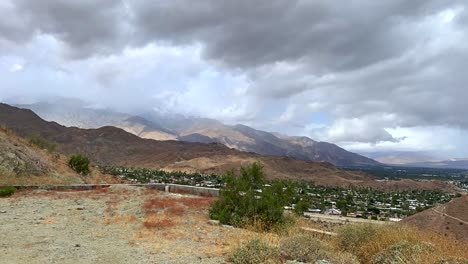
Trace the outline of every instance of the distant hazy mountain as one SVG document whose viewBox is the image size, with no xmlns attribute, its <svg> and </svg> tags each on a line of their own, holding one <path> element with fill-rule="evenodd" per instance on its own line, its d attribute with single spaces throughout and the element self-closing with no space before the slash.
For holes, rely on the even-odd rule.
<svg viewBox="0 0 468 264">
<path fill-rule="evenodd" d="M 433 162 L 438 160 L 438 159 L 429 154 L 424 152 L 408 151 L 384 151 L 382 152 L 371 152 L 365 153 L 366 156 L 384 164 L 398 165 L 402 165 L 414 163 L 427 162 Z"/>
<path fill-rule="evenodd" d="M 30 109 L 46 120 L 56 122 L 68 126 L 74 126 L 82 128 L 97 128 L 108 125 L 117 127 L 143 138 L 159 140 L 174 140 L 203 143 L 219 143 L 238 150 L 257 153 L 262 155 L 281 156 L 304 160 L 329 162 L 338 166 L 369 166 L 380 165 L 375 160 L 347 151 L 333 144 L 322 142 L 318 142 L 306 137 L 299 137 L 289 136 L 257 130 L 244 125 L 226 125 L 216 120 L 203 118 L 190 117 L 174 114 L 164 114 L 153 112 L 143 113 L 137 116 L 105 110 L 86 108 L 84 103 L 79 103 L 75 100 L 69 102 L 65 99 L 47 103 L 39 103 L 28 105 L 19 105 L 20 107 Z"/>
<path fill-rule="evenodd" d="M 416 167 L 440 168 L 463 169 L 468 169 L 468 159 L 454 159 L 450 160 L 432 162 L 425 162 L 413 163 L 405 164 L 405 166 Z"/>
<path fill-rule="evenodd" d="M 464 159 L 458 159 L 442 160 L 426 152 L 398 151 L 385 151 L 383 152 L 371 152 L 365 153 L 365 155 L 381 163 L 385 164 L 402 166 L 415 167 L 437 168 L 458 169 L 468 169 L 468 158 Z"/>
</svg>

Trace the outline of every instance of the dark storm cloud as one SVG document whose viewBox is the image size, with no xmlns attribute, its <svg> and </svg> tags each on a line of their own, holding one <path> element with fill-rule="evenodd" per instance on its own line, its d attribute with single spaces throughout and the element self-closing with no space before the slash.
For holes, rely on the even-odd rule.
<svg viewBox="0 0 468 264">
<path fill-rule="evenodd" d="M 15 28 L 0 22 L 0 28 L 11 29 L 10 33 L 4 30 L 5 36 L 17 40 L 22 38 L 13 36 L 11 32 L 24 32 L 23 35 L 36 31 L 52 34 L 67 44 L 75 57 L 79 57 L 111 52 L 127 45 L 143 45 L 152 41 L 160 41 L 178 44 L 203 43 L 206 58 L 218 60 L 232 67 L 251 67 L 283 61 L 306 61 L 315 70 L 345 70 L 364 66 L 402 54 L 411 44 L 413 36 L 405 34 L 404 29 L 405 23 L 436 12 L 455 1 L 427 0 L 363 1 L 344 2 L 338 1 L 263 0 L 257 1 L 227 1 L 209 0 L 193 2 L 188 0 L 166 1 L 118 1 L 110 0 L 94 1 L 90 0 L 80 1 L 47 0 L 43 1 L 17 0 L 13 2 L 15 13 L 24 24 Z"/>
<path fill-rule="evenodd" d="M 468 65 L 467 31 L 468 23 L 468 4 L 462 0 L 392 0 L 386 1 L 364 0 L 351 1 L 261 0 L 256 1 L 190 0 L 131 1 L 95 0 L 74 1 L 58 0 L 5 0 L 0 10 L 0 42 L 25 43 L 36 34 L 52 35 L 63 43 L 69 58 L 85 60 L 111 54 L 119 54 L 126 48 L 140 48 L 151 44 L 177 47 L 181 49 L 188 47 L 199 47 L 203 58 L 222 70 L 247 76 L 249 86 L 239 99 L 246 103 L 238 113 L 251 116 L 253 112 L 259 112 L 257 118 L 261 120 L 262 105 L 271 105 L 275 102 L 298 105 L 283 122 L 308 123 L 313 112 L 327 113 L 334 121 L 329 130 L 329 137 L 339 141 L 357 141 L 361 142 L 398 141 L 384 129 L 399 127 L 430 126 L 444 126 L 468 129 L 468 112 L 464 98 L 468 98 L 468 75 L 464 72 Z M 114 64 L 100 68 L 95 75 L 101 84 L 112 84 L 115 76 L 122 74 L 125 63 L 117 60 Z"/>
<path fill-rule="evenodd" d="M 402 54 L 411 46 L 412 36 L 405 34 L 404 27 L 407 22 L 438 11 L 447 1 L 355 1 L 351 3 L 338 1 L 283 1 L 279 0 L 245 1 L 223 1 L 211 0 L 194 3 L 193 1 L 161 1 L 149 3 L 140 1 L 133 6 L 136 22 L 139 29 L 143 30 L 145 38 L 153 40 L 163 40 L 174 43 L 201 42 L 205 45 L 205 57 L 219 60 L 233 67 L 251 67 L 283 61 L 305 61 L 315 70 L 345 70 L 364 66 Z"/>
<path fill-rule="evenodd" d="M 126 17 L 125 9 L 123 9 L 120 1 L 108 0 L 102 0 L 96 1 L 92 0 L 74 1 L 52 0 L 37 1 L 29 0 L 13 0 L 11 4 L 9 17 L 0 21 L 0 31 L 2 37 L 15 42 L 20 42 L 29 39 L 36 34 L 48 34 L 52 35 L 64 43 L 66 48 L 66 55 L 74 59 L 78 58 L 82 58 L 99 54 L 109 54 L 127 45 L 121 42 L 124 35 L 127 34 L 125 25 L 126 21 Z M 8 23 L 12 21 L 17 22 L 13 24 Z"/>
</svg>

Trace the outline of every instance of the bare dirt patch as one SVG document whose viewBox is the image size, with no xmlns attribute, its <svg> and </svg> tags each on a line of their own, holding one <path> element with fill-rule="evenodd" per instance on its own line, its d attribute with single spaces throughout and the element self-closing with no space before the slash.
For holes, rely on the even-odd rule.
<svg viewBox="0 0 468 264">
<path fill-rule="evenodd" d="M 117 188 L 99 190 L 87 191 L 47 191 L 43 190 L 21 191 L 9 198 L 0 199 L 0 236 L 0 253 L 3 263 L 26 263 L 30 264 L 43 263 L 223 263 L 226 255 L 248 237 L 254 237 L 249 231 L 209 225 L 207 210 L 213 199 L 200 197 L 151 191 L 140 188 L 121 189 Z"/>
</svg>

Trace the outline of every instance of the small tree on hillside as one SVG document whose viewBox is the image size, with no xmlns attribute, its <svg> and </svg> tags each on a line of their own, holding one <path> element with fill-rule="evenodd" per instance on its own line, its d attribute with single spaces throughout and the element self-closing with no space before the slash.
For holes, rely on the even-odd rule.
<svg viewBox="0 0 468 264">
<path fill-rule="evenodd" d="M 34 145 L 40 148 L 41 149 L 46 150 L 51 153 L 56 151 L 57 147 L 57 145 L 49 141 L 37 134 L 35 134 L 29 137 L 29 142 Z"/>
<path fill-rule="evenodd" d="M 89 167 L 90 161 L 87 157 L 80 155 L 74 155 L 72 156 L 71 156 L 68 162 L 68 164 L 74 171 L 83 175 L 85 175 L 89 174 L 90 170 Z"/>
<path fill-rule="evenodd" d="M 271 186 L 265 186 L 265 182 L 263 168 L 259 163 L 253 163 L 252 165 L 241 169 L 239 178 L 235 176 L 233 171 L 228 172 L 224 177 L 227 185 L 221 190 L 219 199 L 215 202 L 210 210 L 210 217 L 219 221 L 223 224 L 227 224 L 240 227 L 251 226 L 255 226 L 267 230 L 285 222 L 284 219 L 283 208 L 288 200 L 286 196 L 288 192 L 280 182 L 273 183 Z"/>
</svg>

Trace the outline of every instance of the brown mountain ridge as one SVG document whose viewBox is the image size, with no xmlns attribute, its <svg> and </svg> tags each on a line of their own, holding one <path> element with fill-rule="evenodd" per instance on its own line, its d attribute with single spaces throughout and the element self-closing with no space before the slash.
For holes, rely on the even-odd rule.
<svg viewBox="0 0 468 264">
<path fill-rule="evenodd" d="M 413 188 L 422 189 L 453 189 L 448 185 L 442 184 L 424 183 L 409 181 L 380 183 L 361 173 L 350 172 L 338 169 L 329 163 L 298 160 L 285 157 L 267 156 L 235 150 L 218 143 L 207 144 L 176 141 L 159 141 L 141 138 L 118 128 L 108 126 L 97 129 L 82 129 L 74 127 L 66 127 L 53 122 L 48 122 L 42 119 L 30 110 L 22 109 L 4 104 L 0 104 L 0 125 L 6 126 L 20 136 L 25 137 L 35 134 L 58 144 L 60 152 L 66 155 L 78 153 L 86 155 L 95 163 L 106 165 L 112 165 L 142 167 L 175 171 L 200 172 L 221 174 L 230 169 L 235 169 L 255 161 L 260 161 L 265 167 L 266 173 L 270 179 L 290 179 L 311 181 L 321 185 L 348 186 L 352 185 L 385 188 L 409 189 Z"/>
<path fill-rule="evenodd" d="M 143 138 L 159 140 L 174 140 L 203 143 L 220 143 L 228 147 L 242 151 L 258 153 L 262 155 L 288 157 L 299 160 L 328 162 L 340 167 L 375 166 L 381 165 L 374 160 L 348 151 L 334 144 L 316 141 L 307 137 L 290 136 L 258 130 L 245 125 L 227 125 L 217 120 L 177 114 L 165 114 L 155 111 L 146 112 L 136 115 L 125 114 L 106 109 L 95 109 L 87 107 L 85 102 L 75 99 L 62 98 L 58 99 L 50 99 L 50 101 L 17 106 L 22 108 L 31 109 L 42 118 L 49 121 L 55 121 L 66 126 L 74 126 L 88 129 L 109 126 L 117 127 Z"/>
</svg>

